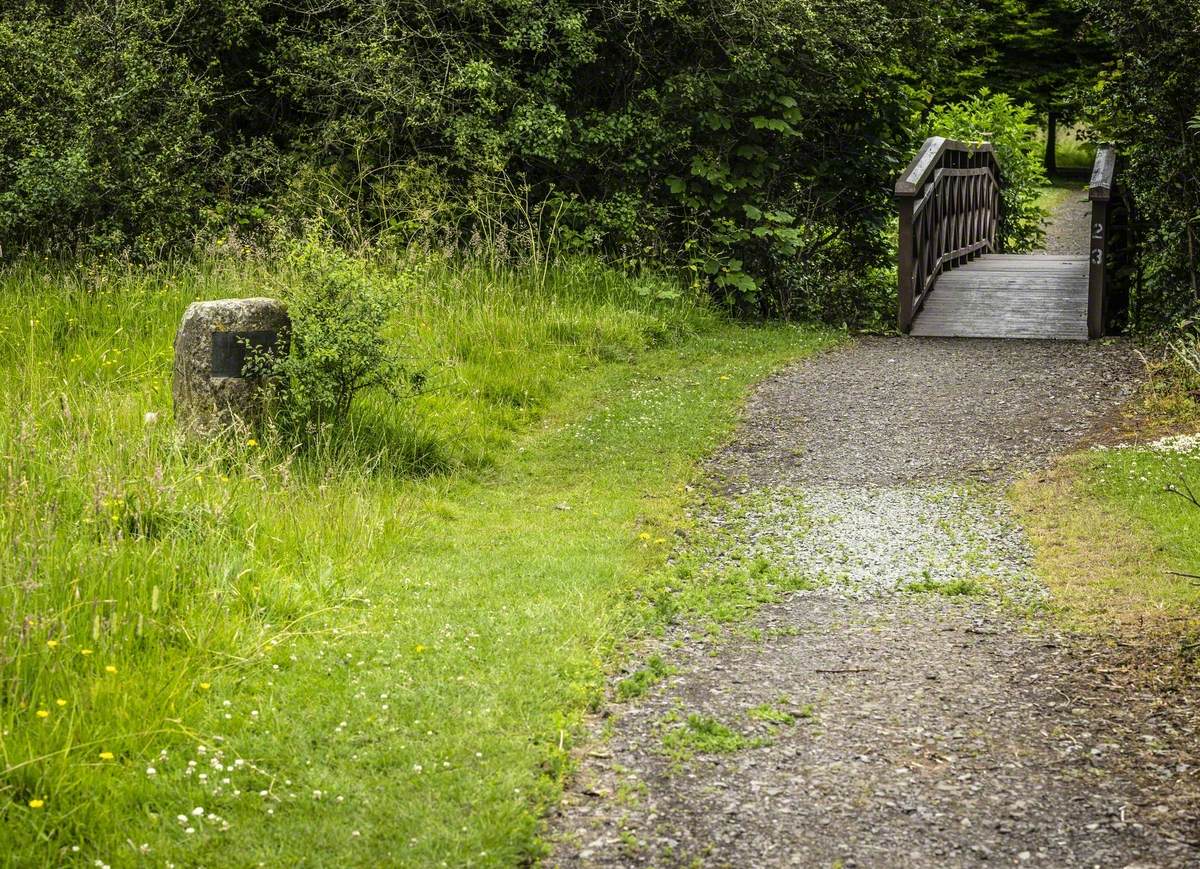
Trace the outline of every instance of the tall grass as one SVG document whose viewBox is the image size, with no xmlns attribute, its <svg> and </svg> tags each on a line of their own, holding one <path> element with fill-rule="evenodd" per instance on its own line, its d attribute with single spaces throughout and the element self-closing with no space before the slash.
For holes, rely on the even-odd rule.
<svg viewBox="0 0 1200 869">
<path fill-rule="evenodd" d="M 425 391 L 400 407 L 372 394 L 356 409 L 349 435 L 325 451 L 299 452 L 243 439 L 191 444 L 174 433 L 170 393 L 173 332 L 192 300 L 261 294 L 289 276 L 270 264 L 218 260 L 141 269 L 30 260 L 0 275 L 0 610 L 6 622 L 0 644 L 0 851 L 19 864 L 162 861 L 167 855 L 215 866 L 305 853 L 338 829 L 328 854 L 359 846 L 359 859 L 508 861 L 531 844 L 529 785 L 548 749 L 519 732 L 517 720 L 544 730 L 596 685 L 598 650 L 618 611 L 602 605 L 629 582 L 621 529 L 647 508 L 645 490 L 675 484 L 728 418 L 739 388 L 766 364 L 815 346 L 817 335 L 736 329 L 665 279 L 633 280 L 584 259 L 545 269 L 486 269 L 439 261 L 386 262 L 404 299 L 392 336 L 428 379 Z M 351 793 L 369 779 L 391 796 L 371 808 L 374 827 L 332 805 L 303 812 L 289 774 L 315 789 Z M 498 462 L 521 452 L 549 408 L 559 421 L 594 412 L 597 429 L 564 429 L 537 466 L 514 465 L 492 490 Z M 306 766 L 339 740 L 369 682 L 374 692 L 370 729 L 329 750 L 319 771 Z M 478 728 L 453 709 L 464 690 L 503 727 L 467 751 Z M 453 623 L 493 654 L 434 652 L 443 626 Z M 591 508 L 524 516 L 530 500 L 579 497 L 586 490 Z M 447 770 L 441 783 L 411 772 L 432 748 L 438 745 Z M 488 805 L 487 814 L 458 824 L 451 806 Z M 358 766 L 366 756 L 396 766 L 374 779 Z M 642 370 L 663 384 L 628 392 Z M 420 721 L 449 715 L 436 737 Z M 289 822 L 264 827 L 277 809 Z M 581 489 L 579 474 L 604 474 Z"/>
</svg>

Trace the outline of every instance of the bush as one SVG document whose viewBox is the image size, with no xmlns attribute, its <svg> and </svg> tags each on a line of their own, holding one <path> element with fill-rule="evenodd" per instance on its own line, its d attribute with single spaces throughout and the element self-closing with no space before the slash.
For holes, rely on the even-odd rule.
<svg viewBox="0 0 1200 869">
<path fill-rule="evenodd" d="M 272 420 L 286 436 L 308 441 L 318 434 L 334 430 L 345 424 L 356 395 L 376 387 L 398 401 L 415 385 L 384 334 L 390 316 L 398 309 L 398 289 L 395 283 L 373 273 L 369 264 L 336 251 L 311 236 L 297 246 L 289 258 L 286 281 L 279 290 L 291 320 L 291 347 L 289 353 L 276 359 L 260 358 L 253 364 L 271 383 Z"/>
<path fill-rule="evenodd" d="M 19 0 L 0 11 L 0 139 L 0 243 L 5 251 L 84 237 L 106 247 L 152 253 L 165 246 L 185 247 L 195 230 L 247 232 L 275 219 L 291 227 L 318 213 L 346 245 L 426 243 L 463 248 L 480 228 L 480 204 L 503 178 L 528 191 L 499 221 L 524 228 L 529 203 L 545 203 L 568 246 L 607 254 L 635 268 L 647 262 L 689 266 L 696 282 L 747 312 L 787 313 L 789 274 L 812 261 L 811 282 L 884 262 L 893 255 L 884 231 L 894 211 L 887 187 L 908 157 L 913 111 L 950 48 L 959 7 L 935 8 L 915 0 L 651 0 L 641 4 L 488 0 L 302 0 L 290 6 L 250 0 L 106 0 L 88 5 Z"/>
<path fill-rule="evenodd" d="M 929 112 L 925 124 L 925 136 L 937 135 L 965 141 L 990 141 L 995 148 L 1002 175 L 1002 217 L 1000 227 L 1001 249 L 1012 254 L 1038 249 L 1044 241 L 1044 212 L 1038 204 L 1041 190 L 1048 182 L 1044 169 L 1042 145 L 1038 141 L 1038 129 L 1031 105 L 1016 105 L 1006 94 L 993 94 L 984 88 L 976 97 L 951 104 L 935 107 Z"/>
<path fill-rule="evenodd" d="M 184 55 L 170 46 L 168 34 L 179 22 L 162 3 L 69 4 L 73 12 L 57 16 L 37 0 L 17 0 L 0 15 L 0 249 L 11 254 L 25 244 L 53 244 L 112 250 L 133 248 L 151 254 L 186 240 L 196 225 L 203 198 L 205 172 L 212 163 L 212 130 L 205 122 L 205 109 L 214 97 L 210 81 L 191 69 Z"/>
<path fill-rule="evenodd" d="M 1117 177 L 1132 202 L 1137 234 L 1136 268 L 1139 275 L 1131 290 L 1130 315 L 1133 327 L 1146 332 L 1170 327 L 1200 311 L 1200 60 L 1200 6 L 1190 0 L 1091 0 L 1091 23 L 1112 38 L 1114 59 L 1092 94 L 1087 116 L 1099 140 L 1113 143 L 1122 160 Z"/>
</svg>

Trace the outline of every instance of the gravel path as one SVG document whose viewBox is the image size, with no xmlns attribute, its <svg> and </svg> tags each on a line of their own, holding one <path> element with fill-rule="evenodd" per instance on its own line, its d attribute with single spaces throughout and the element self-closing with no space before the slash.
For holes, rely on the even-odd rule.
<svg viewBox="0 0 1200 869">
<path fill-rule="evenodd" d="M 1049 254 L 1059 255 L 1068 254 L 1085 254 L 1089 252 L 1090 238 L 1089 234 L 1091 209 L 1084 183 L 1081 179 L 1077 184 L 1079 189 L 1058 200 L 1052 209 L 1048 220 L 1044 251 Z"/>
<path fill-rule="evenodd" d="M 1028 543 L 1005 509 L 998 483 L 1105 429 L 1136 379 L 1137 366 L 1126 344 L 867 339 L 808 361 L 764 383 L 751 400 L 740 435 L 711 464 L 716 491 L 697 516 L 713 532 L 712 570 L 763 562 L 814 584 L 718 636 L 679 625 L 653 648 L 674 670 L 644 697 L 610 705 L 593 720 L 576 776 L 548 829 L 552 866 L 1007 866 L 1200 866 L 1200 762 L 1195 698 L 1186 693 L 1161 696 L 1129 673 L 1121 647 L 1063 633 L 1034 614 L 1047 595 L 1031 571 Z M 688 740 L 715 722 L 738 740 L 722 747 Z"/>
<path fill-rule="evenodd" d="M 749 402 L 746 424 L 736 441 L 717 458 L 713 470 L 737 487 L 824 482 L 881 484 L 947 478 L 998 479 L 1043 462 L 1103 424 L 1129 395 L 1140 367 L 1125 344 L 963 339 L 862 339 L 840 350 L 828 353 L 767 380 Z"/>
</svg>

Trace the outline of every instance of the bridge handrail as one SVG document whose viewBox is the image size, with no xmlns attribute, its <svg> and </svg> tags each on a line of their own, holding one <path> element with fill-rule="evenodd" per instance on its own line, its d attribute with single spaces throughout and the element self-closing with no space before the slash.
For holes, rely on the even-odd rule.
<svg viewBox="0 0 1200 869">
<path fill-rule="evenodd" d="M 1088 190 L 1088 197 L 1091 203 L 1088 305 L 1088 327 L 1089 337 L 1096 338 L 1104 334 L 1107 323 L 1107 307 L 1109 300 L 1111 279 L 1109 269 L 1111 258 L 1110 241 L 1114 193 L 1116 189 L 1116 150 L 1110 145 L 1101 145 L 1097 149 Z"/>
<path fill-rule="evenodd" d="M 999 251 L 999 240 L 1001 167 L 993 146 L 988 142 L 968 143 L 942 137 L 929 137 L 896 183 L 895 190 L 899 213 L 898 287 L 899 295 L 899 327 L 907 332 L 939 275 L 946 269 L 959 266 L 984 253 Z"/>
</svg>

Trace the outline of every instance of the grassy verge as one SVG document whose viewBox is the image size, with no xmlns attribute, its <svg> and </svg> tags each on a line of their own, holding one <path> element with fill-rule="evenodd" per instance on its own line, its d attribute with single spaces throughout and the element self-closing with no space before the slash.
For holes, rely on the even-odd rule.
<svg viewBox="0 0 1200 869">
<path fill-rule="evenodd" d="M 1048 214 L 1052 214 L 1059 208 L 1073 199 L 1081 199 L 1086 197 L 1085 183 L 1079 180 L 1063 178 L 1059 175 L 1050 179 L 1050 183 L 1041 189 L 1037 205 Z"/>
<path fill-rule="evenodd" d="M 1183 454 L 1146 447 L 1129 447 L 1080 453 L 1061 461 L 1052 471 L 1029 477 L 1014 487 L 1011 496 L 1035 546 L 1037 563 L 1067 621 L 1086 629 L 1158 628 L 1171 623 L 1178 628 L 1200 619 L 1200 584 L 1178 573 L 1200 573 L 1200 510 L 1167 489 L 1185 482 L 1200 483 L 1200 453 Z"/>
<path fill-rule="evenodd" d="M 0 396 L 9 412 L 0 425 L 0 602 L 7 622 L 0 651 L 0 852 L 15 864 L 212 865 L 512 864 L 536 851 L 537 817 L 556 789 L 578 717 L 597 697 L 619 641 L 663 615 L 639 592 L 663 559 L 696 461 L 729 430 L 745 386 L 777 365 L 829 342 L 830 335 L 787 327 L 752 328 L 730 324 L 661 281 L 631 281 L 582 261 L 541 275 L 395 266 L 407 301 L 395 335 L 430 376 L 428 390 L 397 414 L 373 399 L 357 415 L 358 435 L 336 455 L 298 458 L 244 442 L 222 447 L 183 444 L 171 430 L 169 388 L 172 335 L 185 305 L 193 299 L 256 294 L 283 277 L 269 269 L 215 265 L 128 271 L 24 265 L 0 278 Z"/>
</svg>

